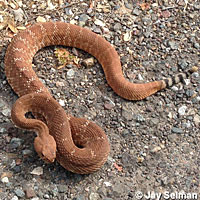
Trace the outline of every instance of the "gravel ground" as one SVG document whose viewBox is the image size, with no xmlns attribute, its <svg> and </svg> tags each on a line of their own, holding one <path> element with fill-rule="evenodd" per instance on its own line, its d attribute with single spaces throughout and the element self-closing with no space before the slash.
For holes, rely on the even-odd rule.
<svg viewBox="0 0 200 200">
<path fill-rule="evenodd" d="M 186 85 L 178 84 L 169 89 L 164 90 L 144 100 L 135 102 L 125 100 L 115 94 L 107 84 L 103 71 L 99 63 L 95 60 L 93 67 L 67 65 L 59 70 L 54 67 L 58 64 L 54 55 L 55 47 L 44 48 L 37 53 L 33 60 L 34 68 L 38 75 L 50 90 L 55 98 L 62 104 L 64 108 L 77 117 L 85 117 L 95 122 L 102 127 L 108 136 L 111 146 L 111 151 L 107 162 L 98 172 L 88 175 L 79 175 L 68 172 L 57 163 L 47 164 L 40 160 L 33 147 L 34 133 L 21 130 L 13 126 L 10 117 L 11 105 L 16 101 L 17 97 L 12 90 L 6 80 L 3 61 L 6 49 L 13 35 L 14 27 L 8 26 L 3 28 L 0 33 L 1 44 L 0 59 L 1 63 L 0 68 L 0 199 L 10 200 L 25 199 L 38 200 L 42 199 L 63 200 L 67 199 L 80 200 L 96 200 L 137 199 L 137 191 L 147 194 L 150 190 L 153 198 L 154 191 L 163 193 L 163 199 L 167 199 L 165 192 L 184 192 L 188 194 L 192 192 L 196 193 L 200 192 L 200 130 L 200 78 L 199 73 L 194 73 L 190 79 L 186 81 Z M 99 34 L 115 46 L 121 58 L 125 76 L 131 81 L 139 82 L 155 80 L 170 76 L 178 72 L 185 71 L 193 66 L 200 66 L 200 29 L 200 2 L 196 0 L 161 0 L 144 3 L 138 0 L 128 1 L 110 1 L 106 0 L 93 2 L 72 0 L 68 3 L 60 1 L 60 7 L 57 1 L 24 1 L 17 0 L 21 10 L 16 11 L 13 4 L 2 4 L 0 16 L 1 23 L 5 18 L 4 14 L 15 19 L 13 24 L 18 28 L 43 20 L 61 20 L 77 24 L 86 27 Z M 83 51 L 67 48 L 83 61 L 91 56 Z M 170 199 L 175 199 L 172 195 Z"/>
</svg>

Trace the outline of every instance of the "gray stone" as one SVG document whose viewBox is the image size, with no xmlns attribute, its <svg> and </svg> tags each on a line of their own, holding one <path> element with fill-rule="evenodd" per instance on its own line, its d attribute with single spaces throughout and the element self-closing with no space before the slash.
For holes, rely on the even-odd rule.
<svg viewBox="0 0 200 200">
<path fill-rule="evenodd" d="M 68 64 L 65 66 L 69 69 L 70 69 L 74 66 L 72 64 Z"/>
<path fill-rule="evenodd" d="M 169 40 L 168 43 L 169 47 L 173 50 L 174 50 L 178 49 L 178 45 L 176 41 L 174 40 Z"/>
<path fill-rule="evenodd" d="M 133 4 L 129 3 L 126 3 L 124 4 L 126 8 L 131 9 L 133 9 Z"/>
<path fill-rule="evenodd" d="M 11 139 L 10 143 L 12 147 L 13 148 L 17 148 L 21 146 L 23 141 L 23 140 L 19 138 L 15 138 L 15 137 Z"/>
<path fill-rule="evenodd" d="M 135 116 L 135 118 L 137 122 L 141 122 L 145 121 L 145 118 L 141 115 L 139 114 Z"/>
<path fill-rule="evenodd" d="M 63 193 L 67 191 L 67 186 L 65 185 L 58 185 L 58 192 Z"/>
<path fill-rule="evenodd" d="M 159 123 L 159 119 L 157 118 L 151 118 L 151 123 L 155 125 Z"/>
<path fill-rule="evenodd" d="M 200 9 L 200 3 L 198 2 L 197 2 L 193 4 L 194 8 L 198 10 Z"/>
<path fill-rule="evenodd" d="M 79 22 L 86 22 L 89 18 L 89 16 L 85 14 L 81 14 L 79 18 Z"/>
<path fill-rule="evenodd" d="M 65 8 L 65 11 L 66 15 L 70 16 L 74 14 L 73 13 L 71 9 L 72 8 L 67 7 L 69 8 Z"/>
<path fill-rule="evenodd" d="M 5 105 L 4 101 L 0 99 L 0 108 L 3 108 Z"/>
<path fill-rule="evenodd" d="M 194 91 L 192 90 L 188 90 L 187 89 L 186 94 L 188 97 L 192 97 L 194 95 Z"/>
<path fill-rule="evenodd" d="M 200 44 L 196 42 L 195 44 L 194 42 L 194 46 L 197 50 L 198 49 L 200 48 Z"/>
<path fill-rule="evenodd" d="M 185 69 L 188 65 L 187 61 L 184 59 L 183 59 L 179 61 L 178 64 L 182 69 Z"/>
<path fill-rule="evenodd" d="M 114 108 L 114 105 L 110 103 L 105 103 L 104 106 L 107 110 L 112 110 L 110 109 Z"/>
<path fill-rule="evenodd" d="M 133 113 L 131 111 L 125 110 L 123 108 L 122 112 L 122 115 L 125 119 L 129 121 L 133 119 Z"/>
<path fill-rule="evenodd" d="M 184 132 L 183 131 L 181 128 L 174 127 L 170 130 L 174 133 L 180 134 Z"/>
<path fill-rule="evenodd" d="M 115 199 L 118 199 L 116 198 L 117 196 L 119 200 L 119 197 L 125 193 L 129 192 L 127 190 L 127 188 L 124 184 L 123 182 L 123 184 L 118 182 L 119 183 L 114 183 L 116 184 L 112 187 L 113 191 L 113 195 L 115 196 Z"/>
<path fill-rule="evenodd" d="M 73 198 L 73 200 L 86 200 L 86 198 L 82 195 L 78 195 L 78 196 Z"/>
<path fill-rule="evenodd" d="M 142 11 L 137 8 L 136 8 L 132 11 L 132 15 L 133 14 L 137 16 L 139 16 L 140 15 Z"/>
<path fill-rule="evenodd" d="M 13 166 L 13 171 L 16 173 L 20 173 L 21 171 L 21 166 L 17 165 L 14 167 Z"/>
<path fill-rule="evenodd" d="M 144 35 L 147 39 L 151 34 L 151 31 L 146 30 L 144 33 Z"/>
<path fill-rule="evenodd" d="M 0 127 L 0 133 L 2 133 L 6 131 L 7 130 L 3 127 Z"/>
<path fill-rule="evenodd" d="M 75 73 L 73 69 L 69 69 L 67 72 L 67 78 L 73 78 Z"/>
<path fill-rule="evenodd" d="M 31 155 L 32 153 L 32 151 L 28 149 L 24 149 L 22 152 L 23 155 Z"/>
<path fill-rule="evenodd" d="M 133 167 L 135 161 L 133 157 L 134 156 L 131 156 L 128 152 L 127 154 L 126 152 L 122 154 L 122 158 L 121 158 L 123 166 L 125 167 L 129 167 L 132 166 Z"/>
<path fill-rule="evenodd" d="M 100 198 L 98 193 L 91 193 L 89 196 L 89 200 L 98 200 Z"/>
<path fill-rule="evenodd" d="M 116 23 L 113 28 L 114 28 L 115 31 L 117 31 L 121 29 L 122 27 L 120 23 Z"/>
<path fill-rule="evenodd" d="M 21 189 L 15 189 L 14 191 L 17 196 L 23 198 L 25 195 L 24 191 Z"/>
<path fill-rule="evenodd" d="M 4 116 L 9 117 L 10 115 L 10 109 L 8 108 L 6 108 L 1 111 Z"/>
</svg>

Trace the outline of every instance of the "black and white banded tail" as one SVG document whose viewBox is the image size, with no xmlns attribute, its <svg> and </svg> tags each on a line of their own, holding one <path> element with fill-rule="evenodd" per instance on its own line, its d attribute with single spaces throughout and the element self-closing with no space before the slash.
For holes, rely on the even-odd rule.
<svg viewBox="0 0 200 200">
<path fill-rule="evenodd" d="M 187 71 L 182 73 L 177 74 L 169 78 L 167 78 L 163 80 L 162 79 L 163 84 L 163 88 L 165 88 L 173 86 L 175 84 L 180 83 L 178 82 L 183 82 L 184 84 L 184 79 L 188 78 L 193 72 L 197 72 L 198 71 L 198 67 L 194 67 L 196 66 L 193 67 Z"/>
</svg>

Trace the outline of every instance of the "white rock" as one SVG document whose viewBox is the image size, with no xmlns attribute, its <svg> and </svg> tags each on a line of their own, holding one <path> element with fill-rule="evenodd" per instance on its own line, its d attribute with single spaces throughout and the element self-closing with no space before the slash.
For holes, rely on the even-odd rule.
<svg viewBox="0 0 200 200">
<path fill-rule="evenodd" d="M 188 85 L 190 84 L 190 79 L 185 79 L 185 84 Z"/>
<path fill-rule="evenodd" d="M 200 123 L 200 117 L 197 113 L 194 117 L 194 119 L 193 119 L 196 126 L 198 126 Z"/>
<path fill-rule="evenodd" d="M 185 115 L 185 112 L 187 108 L 188 107 L 184 105 L 182 106 L 178 109 L 179 116 L 180 115 Z"/>
<path fill-rule="evenodd" d="M 141 74 L 138 74 L 138 79 L 140 80 L 144 80 L 144 79 Z"/>
<path fill-rule="evenodd" d="M 112 186 L 112 183 L 108 182 L 105 181 L 104 183 L 106 187 Z"/>
<path fill-rule="evenodd" d="M 38 176 L 43 174 L 43 168 L 41 167 L 37 167 L 33 169 L 31 173 L 31 174 L 35 175 L 39 175 Z"/>
<path fill-rule="evenodd" d="M 168 116 L 171 120 L 173 118 L 173 114 L 170 112 L 169 112 Z"/>
<path fill-rule="evenodd" d="M 200 101 L 200 96 L 199 97 L 198 95 L 197 100 Z"/>
<path fill-rule="evenodd" d="M 67 73 L 67 77 L 69 78 L 73 78 L 75 73 L 73 69 L 69 69 Z"/>
<path fill-rule="evenodd" d="M 17 200 L 20 199 L 16 196 L 15 196 L 10 200 Z"/>
<path fill-rule="evenodd" d="M 159 146 L 154 147 L 151 151 L 153 153 L 155 153 L 161 150 L 161 147 Z"/>
<path fill-rule="evenodd" d="M 97 18 L 94 22 L 95 24 L 103 27 L 105 26 L 105 23 L 102 21 L 98 19 Z"/>
<path fill-rule="evenodd" d="M 30 200 L 39 200 L 39 197 L 34 197 Z"/>
<path fill-rule="evenodd" d="M 170 88 L 174 91 L 178 91 L 178 87 L 176 86 L 174 86 Z"/>
<path fill-rule="evenodd" d="M 65 106 L 65 101 L 60 99 L 59 102 L 59 103 L 61 106 Z"/>
<path fill-rule="evenodd" d="M 8 183 L 9 181 L 8 177 L 4 177 L 1 179 L 2 183 Z"/>
</svg>

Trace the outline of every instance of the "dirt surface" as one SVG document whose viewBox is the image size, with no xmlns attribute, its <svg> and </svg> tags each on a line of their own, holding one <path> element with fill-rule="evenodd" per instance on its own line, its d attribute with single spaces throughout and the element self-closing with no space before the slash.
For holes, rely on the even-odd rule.
<svg viewBox="0 0 200 200">
<path fill-rule="evenodd" d="M 83 200 L 149 199 L 147 195 L 151 194 L 151 199 L 156 199 L 154 194 L 162 193 L 162 199 L 181 199 L 181 192 L 185 192 L 188 200 L 191 193 L 200 195 L 200 130 L 200 79 L 199 72 L 195 73 L 183 84 L 178 84 L 169 89 L 164 90 L 141 101 L 127 101 L 116 95 L 108 85 L 100 65 L 95 59 L 93 67 L 87 67 L 74 61 L 57 70 L 59 64 L 55 54 L 55 49 L 61 47 L 48 47 L 41 50 L 35 55 L 33 62 L 34 70 L 56 98 L 66 110 L 75 116 L 88 118 L 101 126 L 108 136 L 112 148 L 107 162 L 98 172 L 88 175 L 79 175 L 68 172 L 57 163 L 47 164 L 40 160 L 34 149 L 33 144 L 35 133 L 18 129 L 12 123 L 10 117 L 11 107 L 17 98 L 7 81 L 4 72 L 4 57 L 7 46 L 16 32 L 38 21 L 56 21 L 61 20 L 86 27 L 99 34 L 115 46 L 121 58 L 124 74 L 130 81 L 140 82 L 156 80 L 184 71 L 194 66 L 200 67 L 200 32 L 199 28 L 200 16 L 200 2 L 196 0 L 163 0 L 142 2 L 137 0 L 129 1 L 77 1 L 73 0 L 68 3 L 63 1 L 33 1 L 24 1 L 18 0 L 18 7 L 10 1 L 0 1 L 1 8 L 0 19 L 0 50 L 0 171 L 0 199 L 5 200 L 29 199 L 36 200 L 45 199 L 60 200 L 64 199 Z M 78 49 L 67 48 L 66 50 L 78 58 L 81 63 L 92 56 Z"/>
</svg>

